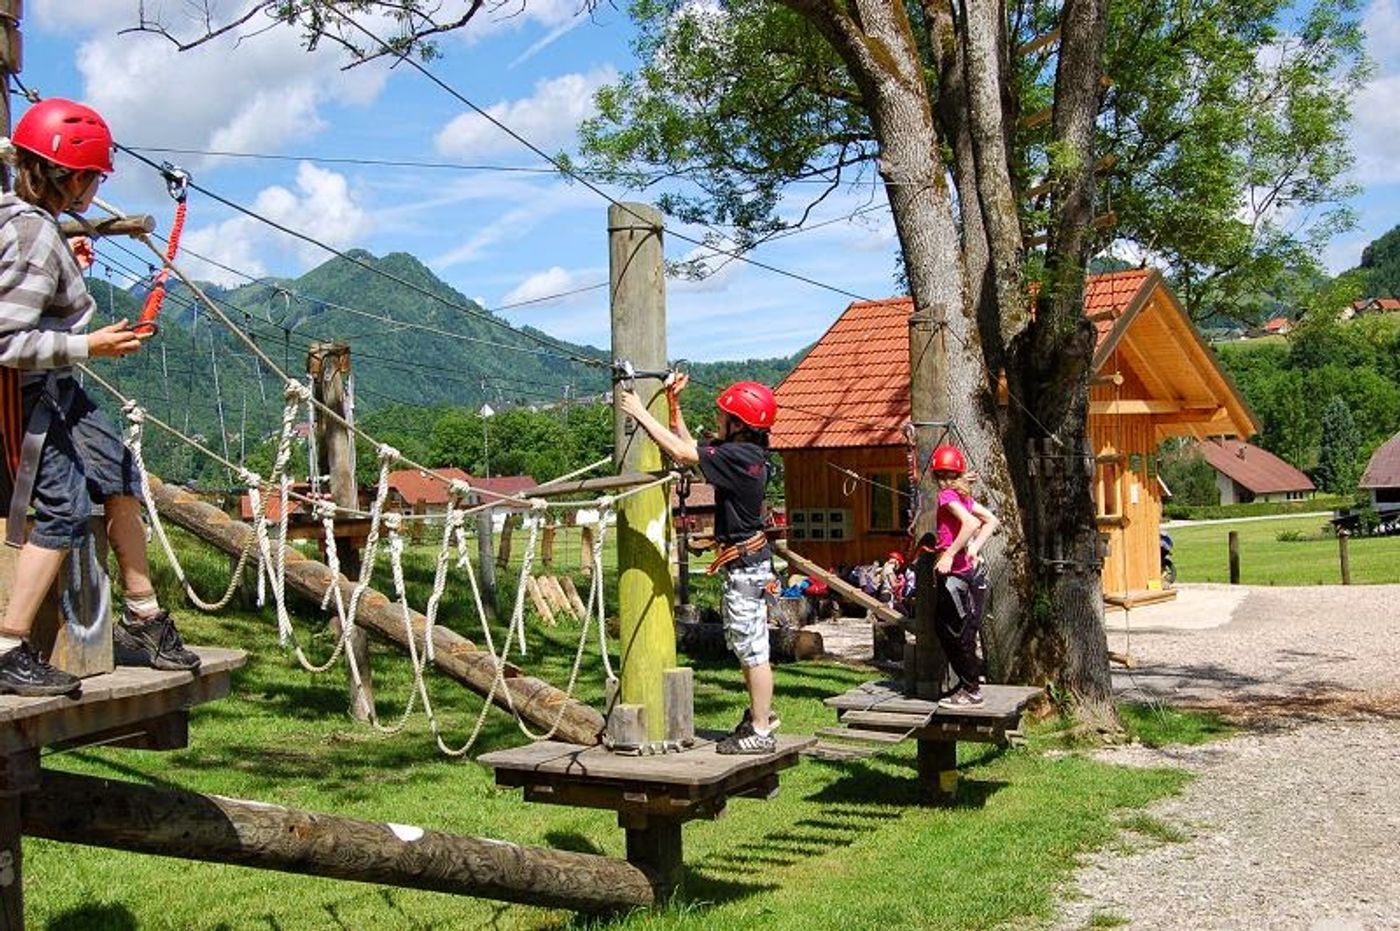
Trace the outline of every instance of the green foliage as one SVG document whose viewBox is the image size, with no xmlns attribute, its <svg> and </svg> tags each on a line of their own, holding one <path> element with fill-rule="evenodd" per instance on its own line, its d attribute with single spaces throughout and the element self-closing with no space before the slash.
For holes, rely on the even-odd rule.
<svg viewBox="0 0 1400 931">
<path fill-rule="evenodd" d="M 1172 493 L 1171 506 L 1213 506 L 1219 504 L 1219 490 L 1215 471 L 1193 445 L 1188 443 L 1174 443 L 1163 447 L 1160 459 L 1161 477 Z"/>
<path fill-rule="evenodd" d="M 1339 396 L 1332 396 L 1322 414 L 1320 455 L 1314 478 L 1319 487 L 1328 492 L 1339 495 L 1354 494 L 1365 464 L 1362 457 L 1363 450 L 1360 432 L 1345 399 Z"/>
<path fill-rule="evenodd" d="M 1208 523 L 1171 528 L 1178 579 L 1184 583 L 1228 581 L 1228 532 L 1235 531 L 1239 536 L 1241 583 L 1248 585 L 1335 585 L 1341 581 L 1339 547 L 1335 538 L 1325 535 L 1326 517 L 1300 517 L 1276 520 Z M 1354 584 L 1400 584 L 1400 536 L 1352 538 L 1349 543 L 1350 572 Z M 1278 535 L 1294 530 L 1311 538 L 1302 542 L 1280 541 Z"/>
<path fill-rule="evenodd" d="M 1235 730 L 1220 715 L 1210 712 L 1177 709 L 1159 705 L 1124 703 L 1118 706 L 1120 720 L 1131 739 L 1150 747 L 1162 747 L 1170 745 L 1196 745 L 1231 736 Z"/>
<path fill-rule="evenodd" d="M 1255 517 L 1320 512 L 1346 507 L 1353 503 L 1350 498 L 1323 495 L 1309 500 L 1285 502 L 1253 502 L 1241 504 L 1201 506 L 1193 506 L 1171 502 L 1164 507 L 1164 516 L 1170 520 L 1230 520 Z"/>
<path fill-rule="evenodd" d="M 1179 294 L 1194 319 L 1225 318 L 1262 323 L 1261 294 L 1277 283 L 1283 271 L 1316 272 L 1319 246 L 1353 221 L 1343 204 L 1355 189 L 1345 176 L 1352 159 L 1346 142 L 1352 94 L 1368 74 L 1355 0 L 1323 0 L 1300 9 L 1285 0 L 1197 0 L 1168 6 L 1152 0 L 1112 0 L 1105 70 L 1114 80 L 1107 99 L 1102 148 L 1121 157 L 1105 178 L 1102 195 L 1119 220 L 1115 235 L 1143 246 L 1164 260 Z"/>
<path fill-rule="evenodd" d="M 1369 244 L 1362 252 L 1359 268 L 1365 283 L 1364 289 L 1366 297 L 1392 297 L 1400 295 L 1400 224 Z"/>
</svg>

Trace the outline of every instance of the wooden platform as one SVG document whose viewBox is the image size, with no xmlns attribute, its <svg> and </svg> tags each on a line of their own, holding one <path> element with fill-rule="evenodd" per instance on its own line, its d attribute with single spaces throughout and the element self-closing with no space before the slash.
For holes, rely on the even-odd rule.
<svg viewBox="0 0 1400 931">
<path fill-rule="evenodd" d="M 192 706 L 228 695 L 231 672 L 246 663 L 245 651 L 206 647 L 191 647 L 203 660 L 198 672 L 175 672 L 133 667 L 118 667 L 115 671 L 84 679 L 79 697 L 26 698 L 10 695 L 0 696 L 0 754 L 11 754 L 53 744 L 73 745 L 100 740 L 120 730 L 136 732 L 140 723 L 187 710 Z"/>
<path fill-rule="evenodd" d="M 975 707 L 953 708 L 940 707 L 935 701 L 907 697 L 894 682 L 871 682 L 823 701 L 838 712 L 839 726 L 819 730 L 820 741 L 805 752 L 815 758 L 838 761 L 869 757 L 909 738 L 917 741 L 919 749 L 919 772 L 931 801 L 948 802 L 956 791 L 956 745 L 959 740 L 1007 745 L 1019 740 L 1021 717 L 1027 705 L 1045 691 L 1027 686 L 983 685 L 984 704 Z"/>
<path fill-rule="evenodd" d="M 78 696 L 36 697 L 0 696 L 0 862 L 7 864 L 0 882 L 0 928 L 20 929 L 24 928 L 21 815 L 24 796 L 41 788 L 40 749 L 44 747 L 75 747 L 97 744 L 159 750 L 174 750 L 188 745 L 188 710 L 195 705 L 228 695 L 232 671 L 246 663 L 246 652 L 235 650 L 191 646 L 202 660 L 199 670 L 174 672 L 122 666 L 112 672 L 84 678 Z"/>
<path fill-rule="evenodd" d="M 497 785 L 523 788 L 526 801 L 614 810 L 627 834 L 627 860 L 647 870 L 660 890 L 668 892 L 680 882 L 682 860 L 681 825 L 697 818 L 715 819 L 725 812 L 729 798 L 743 797 L 768 799 L 778 791 L 778 772 L 796 764 L 801 753 L 816 743 L 815 737 L 779 736 L 777 751 L 763 755 L 720 755 L 714 750 L 720 734 L 706 733 L 688 751 L 645 756 L 622 756 L 599 746 L 584 746 L 548 741 L 482 755 L 478 761 L 494 769 Z"/>
<path fill-rule="evenodd" d="M 1104 599 L 1107 606 L 1120 608 L 1131 608 L 1173 600 L 1177 597 L 1176 589 L 1133 589 L 1135 590 L 1105 593 Z"/>
</svg>

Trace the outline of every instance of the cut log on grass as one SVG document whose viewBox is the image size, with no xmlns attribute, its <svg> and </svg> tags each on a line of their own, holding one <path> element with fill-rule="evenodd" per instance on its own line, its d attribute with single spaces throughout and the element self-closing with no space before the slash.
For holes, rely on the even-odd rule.
<svg viewBox="0 0 1400 931">
<path fill-rule="evenodd" d="M 543 594 L 539 583 L 533 576 L 527 576 L 526 581 L 527 594 L 537 614 L 550 626 L 556 626 L 557 622 L 553 611 Z"/>
<path fill-rule="evenodd" d="M 1136 657 L 1131 654 L 1110 651 L 1108 655 L 1110 662 L 1124 667 L 1130 669 L 1136 668 L 1140 665 Z"/>
<path fill-rule="evenodd" d="M 579 619 L 587 619 L 588 611 L 579 594 L 574 582 L 570 576 L 566 575 L 560 578 L 563 590 L 572 608 Z"/>
<path fill-rule="evenodd" d="M 772 660 L 779 663 L 801 661 L 820 657 L 824 652 L 824 644 L 821 635 L 816 630 L 792 627 L 770 627 L 769 632 L 770 649 Z"/>
<path fill-rule="evenodd" d="M 557 617 L 567 616 L 577 620 L 579 616 L 573 609 L 563 591 L 557 577 L 550 575 L 539 576 L 541 588 Z"/>
<path fill-rule="evenodd" d="M 266 804 L 45 770 L 39 788 L 22 796 L 22 829 L 25 834 L 68 843 L 432 891 L 587 912 L 611 911 L 656 904 L 652 883 L 641 868 L 620 859 L 443 833 L 407 825 L 364 821 Z"/>
<path fill-rule="evenodd" d="M 505 682 L 514 706 L 523 717 L 537 727 L 551 727 L 564 709 L 556 737 L 569 742 L 590 745 L 598 743 L 604 724 L 601 713 L 537 678 L 523 675 L 518 668 L 504 663 Z M 178 487 L 168 485 L 151 476 L 151 496 L 162 517 L 228 554 L 238 554 L 253 534 L 252 528 Z M 439 670 L 482 696 L 489 692 L 497 674 L 491 655 L 445 626 L 435 624 L 433 636 L 435 651 L 434 663 Z M 407 650 L 402 609 L 381 593 L 370 588 L 362 599 L 357 619 L 360 625 Z M 318 604 L 331 581 L 331 569 L 290 547 L 287 551 L 287 586 L 302 596 Z M 427 618 L 410 609 L 410 619 L 415 635 L 421 639 Z M 343 578 L 338 581 L 347 603 L 355 584 Z M 508 708 L 507 697 L 498 690 L 492 700 L 501 708 Z"/>
</svg>

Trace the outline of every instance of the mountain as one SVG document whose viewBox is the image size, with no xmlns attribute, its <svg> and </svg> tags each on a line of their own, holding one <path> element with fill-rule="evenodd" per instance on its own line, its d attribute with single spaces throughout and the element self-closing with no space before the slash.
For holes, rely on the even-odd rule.
<svg viewBox="0 0 1400 931">
<path fill-rule="evenodd" d="M 1363 297 L 1391 297 L 1400 296 L 1400 225 L 1397 225 L 1365 247 L 1362 252 L 1361 260 L 1358 270 L 1365 275 Z"/>
<path fill-rule="evenodd" d="M 495 409 L 598 399 L 611 388 L 607 350 L 559 341 L 534 328 L 517 329 L 444 283 L 414 256 L 397 252 L 380 257 L 358 250 L 333 259 L 292 280 L 268 280 L 231 289 L 200 287 L 276 366 L 304 381 L 307 351 L 312 342 L 339 340 L 351 345 L 356 411 L 366 414 L 395 404 L 426 408 L 451 406 L 475 409 L 488 402 Z M 161 330 L 140 353 L 122 360 L 98 360 L 94 368 L 126 395 L 138 399 L 152 414 L 195 436 L 234 461 L 279 427 L 283 389 L 269 369 L 177 281 L 170 288 L 160 318 Z M 723 383 L 744 377 L 776 384 L 796 363 L 798 357 L 689 365 L 698 394 L 712 394 Z M 125 291 L 95 277 L 88 284 L 99 305 L 98 326 L 121 317 L 136 320 L 145 291 Z M 175 477 L 194 474 L 180 453 L 148 429 L 153 468 Z"/>
</svg>

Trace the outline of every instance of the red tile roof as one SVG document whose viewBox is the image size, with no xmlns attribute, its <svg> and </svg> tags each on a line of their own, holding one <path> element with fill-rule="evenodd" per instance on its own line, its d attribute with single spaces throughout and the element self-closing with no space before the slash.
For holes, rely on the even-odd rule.
<svg viewBox="0 0 1400 931">
<path fill-rule="evenodd" d="M 714 486 L 707 482 L 692 482 L 686 503 L 688 509 L 714 509 L 716 505 Z M 679 501 L 676 486 L 673 482 L 671 486 L 670 503 L 673 510 L 679 507 Z"/>
<path fill-rule="evenodd" d="M 1236 439 L 1214 439 L 1197 443 L 1196 447 L 1211 466 L 1251 492 L 1258 494 L 1316 490 L 1313 482 L 1301 471 L 1268 451 Z"/>
<path fill-rule="evenodd" d="M 1292 321 L 1283 316 L 1279 316 L 1273 318 L 1266 322 L 1263 328 L 1265 332 L 1272 333 L 1282 333 L 1291 330 L 1292 326 Z"/>
<path fill-rule="evenodd" d="M 1397 434 L 1377 449 L 1370 459 L 1359 484 L 1361 488 L 1400 488 L 1400 434 Z"/>
<path fill-rule="evenodd" d="M 280 521 L 281 508 L 280 495 L 276 488 L 266 487 L 263 491 L 263 497 L 266 503 L 266 513 L 268 520 L 275 522 Z M 243 521 L 252 521 L 254 516 L 251 498 L 246 492 L 240 498 L 240 514 Z M 294 498 L 288 498 L 288 517 L 307 512 L 307 504 Z M 305 495 L 309 492 L 309 485 L 305 483 L 293 483 L 289 489 L 293 492 Z"/>
<path fill-rule="evenodd" d="M 429 505 L 444 505 L 448 502 L 449 488 L 447 483 L 436 476 L 469 482 L 473 480 L 464 470 L 457 468 L 443 468 L 434 470 L 437 475 L 430 474 L 416 469 L 397 470 L 389 472 L 389 488 L 398 493 L 409 506 L 422 502 Z"/>
<path fill-rule="evenodd" d="M 478 477 L 469 479 L 473 488 L 482 489 L 500 495 L 515 495 L 533 488 L 538 484 L 535 479 L 527 475 L 516 475 L 514 476 L 501 476 L 489 478 Z M 483 498 L 483 504 L 487 499 Z"/>
<path fill-rule="evenodd" d="M 775 389 L 780 410 L 770 437 L 774 449 L 902 445 L 901 426 L 910 419 L 908 318 L 913 308 L 912 298 L 907 297 L 852 303 L 800 363 Z M 1149 268 L 1092 276 L 1086 282 L 1084 308 L 1096 327 L 1100 346 L 1155 272 Z"/>
</svg>

